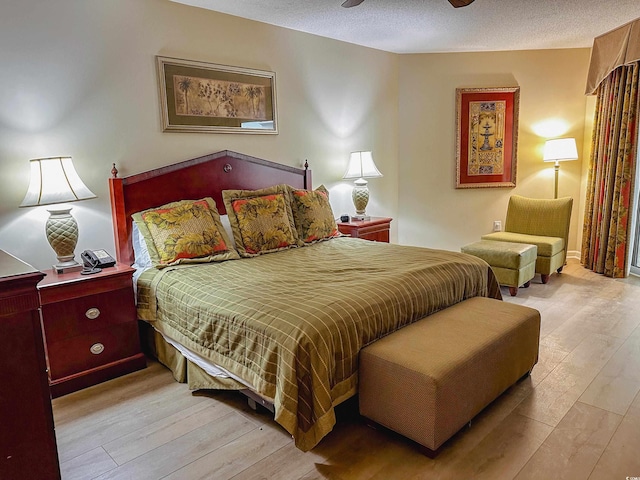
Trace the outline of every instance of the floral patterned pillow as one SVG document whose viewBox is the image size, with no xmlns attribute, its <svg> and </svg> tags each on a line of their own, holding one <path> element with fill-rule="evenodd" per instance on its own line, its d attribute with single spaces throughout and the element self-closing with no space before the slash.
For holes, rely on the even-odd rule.
<svg viewBox="0 0 640 480">
<path fill-rule="evenodd" d="M 266 189 L 252 191 L 230 190 L 222 192 L 237 250 L 241 256 L 250 257 L 286 249 L 300 245 L 292 216 L 288 189 L 283 184 Z"/>
<path fill-rule="evenodd" d="M 335 219 L 329 201 L 327 189 L 322 185 L 313 191 L 301 189 L 302 190 L 291 189 L 292 201 L 292 210 L 297 231 L 300 239 L 306 244 L 311 244 L 318 241 L 327 240 L 341 235 L 337 227 Z"/>
<path fill-rule="evenodd" d="M 215 203 L 210 197 L 199 200 L 184 200 L 134 214 L 133 218 L 146 242 L 154 266 L 161 267 L 183 263 L 208 262 L 240 258 L 231 246 L 229 239 L 220 222 Z"/>
</svg>

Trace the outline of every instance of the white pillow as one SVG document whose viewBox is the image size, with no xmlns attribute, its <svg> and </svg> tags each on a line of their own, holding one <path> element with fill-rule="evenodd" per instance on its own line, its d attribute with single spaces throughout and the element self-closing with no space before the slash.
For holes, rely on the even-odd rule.
<svg viewBox="0 0 640 480">
<path fill-rule="evenodd" d="M 134 263 L 133 267 L 137 269 L 144 269 L 153 267 L 153 264 L 151 260 L 146 242 L 140 233 L 137 225 L 134 221 L 132 224 L 132 239 L 134 254 Z"/>
<path fill-rule="evenodd" d="M 230 240 L 231 245 L 234 249 L 236 248 L 235 241 L 231 227 L 228 215 L 224 214 L 226 215 L 220 215 L 220 217 L 221 223 L 227 233 L 228 236 Z"/>
</svg>

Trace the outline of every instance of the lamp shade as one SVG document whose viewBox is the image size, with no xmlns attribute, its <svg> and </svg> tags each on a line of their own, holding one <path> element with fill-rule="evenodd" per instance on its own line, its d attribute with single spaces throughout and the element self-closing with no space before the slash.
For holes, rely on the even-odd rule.
<svg viewBox="0 0 640 480">
<path fill-rule="evenodd" d="M 46 158 L 34 159 L 30 161 L 31 171 L 30 183 L 26 195 L 19 207 L 23 207 L 72 202 L 96 197 L 81 180 L 73 165 L 71 157 L 52 157 Z"/>
<path fill-rule="evenodd" d="M 578 156 L 575 138 L 561 138 L 557 139 L 547 140 L 544 147 L 543 156 L 543 162 L 557 162 L 562 161 L 577 160 Z"/>
<path fill-rule="evenodd" d="M 370 178 L 381 177 L 383 176 L 376 166 L 373 159 L 372 153 L 369 151 L 362 151 L 358 152 L 351 152 L 350 159 L 347 170 L 343 177 L 344 179 L 359 178 Z"/>
</svg>

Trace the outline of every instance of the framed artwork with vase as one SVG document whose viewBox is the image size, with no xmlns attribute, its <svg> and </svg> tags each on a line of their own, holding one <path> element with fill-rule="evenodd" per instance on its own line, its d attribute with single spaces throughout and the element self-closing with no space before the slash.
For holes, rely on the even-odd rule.
<svg viewBox="0 0 640 480">
<path fill-rule="evenodd" d="M 519 107 L 519 87 L 501 87 L 497 88 L 456 88 L 456 188 L 511 187 L 515 187 L 516 183 L 518 119 Z"/>
</svg>

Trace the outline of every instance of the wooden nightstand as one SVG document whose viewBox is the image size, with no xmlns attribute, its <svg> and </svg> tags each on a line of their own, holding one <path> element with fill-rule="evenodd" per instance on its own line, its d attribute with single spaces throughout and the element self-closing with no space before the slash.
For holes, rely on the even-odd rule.
<svg viewBox="0 0 640 480">
<path fill-rule="evenodd" d="M 393 218 L 379 217 L 371 217 L 370 220 L 343 222 L 337 222 L 337 225 L 340 232 L 344 234 L 351 235 L 352 237 L 381 242 L 389 243 L 389 236 L 390 224 Z"/>
<path fill-rule="evenodd" d="M 103 270 L 99 274 L 83 275 L 78 272 L 56 274 L 51 269 L 44 272 L 48 275 L 38 284 L 51 392 L 54 398 L 146 367 L 146 360 L 141 352 L 132 280 L 133 269 L 123 263 Z"/>
</svg>

